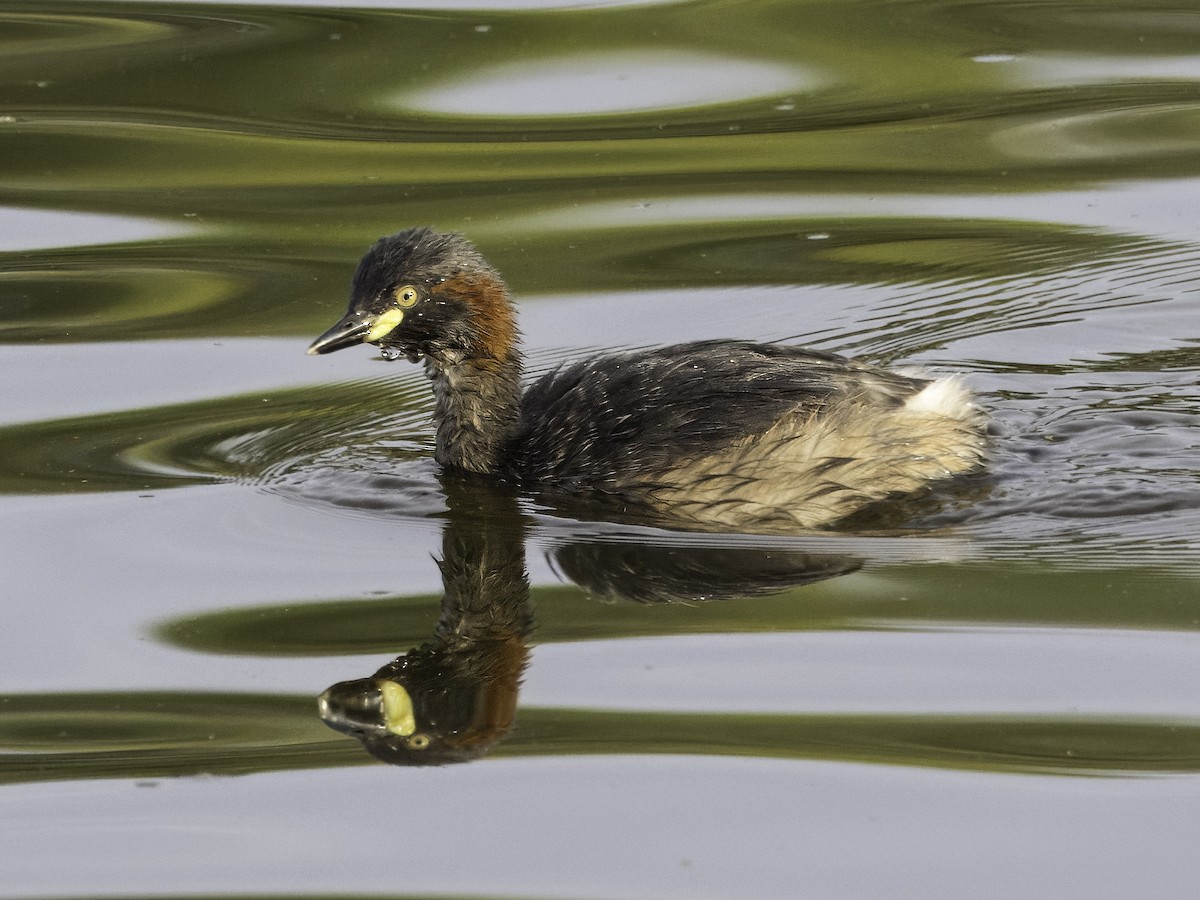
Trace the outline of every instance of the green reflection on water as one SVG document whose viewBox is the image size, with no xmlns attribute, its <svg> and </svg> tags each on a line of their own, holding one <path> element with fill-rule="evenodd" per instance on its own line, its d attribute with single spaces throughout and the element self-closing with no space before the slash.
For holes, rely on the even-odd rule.
<svg viewBox="0 0 1200 900">
<path fill-rule="evenodd" d="M 353 763 L 357 761 L 341 742 L 328 740 L 326 728 L 315 717 L 311 698 L 274 695 L 159 692 L 43 694 L 11 695 L 0 699 L 0 783 L 98 778 L 139 778 L 205 774 L 242 774 Z"/>
<path fill-rule="evenodd" d="M 864 762 L 1012 773 L 1089 774 L 1193 772 L 1200 768 L 1200 726 L 1188 722 L 988 716 L 846 716 L 702 715 L 581 711 L 522 711 L 517 735 L 495 751 L 497 757 L 524 753 L 661 753 L 735 755 Z"/>
<path fill-rule="evenodd" d="M 952 567 L 886 567 L 886 589 L 855 590 L 839 583 L 832 587 L 819 584 L 745 601 L 646 606 L 630 603 L 599 603 L 572 586 L 533 588 L 537 613 L 536 643 L 692 634 L 713 634 L 1005 624 L 1193 631 L 1200 621 L 1200 596 L 1193 576 L 1153 570 L 1064 571 L 1045 566 L 962 564 Z M 232 655 L 298 656 L 394 653 L 426 641 L 438 616 L 440 597 L 428 596 L 285 605 L 220 611 L 186 616 L 159 625 L 155 633 L 165 642 L 194 651 Z"/>
<path fill-rule="evenodd" d="M 873 763 L 996 772 L 1093 775 L 1193 773 L 1200 770 L 1200 724 L 1134 719 L 986 716 L 790 715 L 697 714 L 522 708 L 514 737 L 495 751 L 495 757 L 595 754 L 642 754 L 725 755 Z M 331 738 L 315 715 L 313 697 L 159 692 L 139 693 L 10 695 L 0 700 L 0 784 L 103 778 L 151 778 L 193 775 L 228 775 L 364 764 L 368 759 L 352 741 Z"/>
</svg>

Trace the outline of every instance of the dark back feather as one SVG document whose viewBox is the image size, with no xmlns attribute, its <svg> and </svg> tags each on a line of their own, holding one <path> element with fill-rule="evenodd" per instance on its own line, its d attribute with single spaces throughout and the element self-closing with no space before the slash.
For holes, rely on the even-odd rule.
<svg viewBox="0 0 1200 900">
<path fill-rule="evenodd" d="M 633 477 L 639 480 L 764 432 L 786 415 L 819 415 L 831 396 L 866 389 L 877 395 L 875 401 L 895 406 L 926 384 L 922 380 L 873 370 L 840 356 L 791 346 L 728 341 L 705 341 L 602 357 L 560 367 L 537 380 L 523 395 L 519 424 L 509 457 L 509 475 L 526 482 L 553 480 L 562 488 L 617 484 Z"/>
</svg>

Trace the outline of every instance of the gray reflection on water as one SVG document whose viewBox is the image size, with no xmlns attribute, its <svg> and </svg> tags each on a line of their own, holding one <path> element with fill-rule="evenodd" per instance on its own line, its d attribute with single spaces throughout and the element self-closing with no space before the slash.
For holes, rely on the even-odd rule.
<svg viewBox="0 0 1200 900">
<path fill-rule="evenodd" d="M 1017 84 L 1043 87 L 1086 84 L 1108 84 L 1143 80 L 1158 81 L 1200 81 L 1200 60 L 1195 55 L 1175 56 L 1148 54 L 1137 56 L 1106 56 L 1101 54 L 1041 55 L 1029 57 L 1005 71 Z"/>
<path fill-rule="evenodd" d="M 0 206 L 0 252 L 7 252 L 104 244 L 117 244 L 176 238 L 194 234 L 200 229 L 186 224 L 121 215 L 75 212 L 47 209 L 35 209 Z"/>
<path fill-rule="evenodd" d="M 949 222 L 995 222 L 1051 228 L 1088 227 L 1105 233 L 1188 242 L 1200 231 L 1200 208 L 1192 200 L 1200 188 L 1200 179 L 1162 183 L 1116 184 L 1100 190 L 976 195 L 968 189 L 951 193 L 910 193 L 898 182 L 895 190 L 871 195 L 821 191 L 748 190 L 735 194 L 705 187 L 681 194 L 661 194 L 649 187 L 638 193 L 639 200 L 593 199 L 545 206 L 509 220 L 508 225 L 535 232 L 654 228 L 725 224 L 733 229 L 758 221 L 763 223 L 796 222 L 798 231 L 823 234 L 835 223 L 898 219 L 916 224 L 923 218 L 934 228 Z M 1037 153 L 1037 144 L 1023 146 L 1022 154 Z M 1053 132 L 1053 122 L 1046 124 L 1046 132 Z M 1083 152 L 1092 153 L 1085 143 Z"/>
<path fill-rule="evenodd" d="M 395 96 L 396 105 L 437 114 L 496 117 L 611 115 L 734 102 L 791 93 L 805 93 L 823 84 L 827 79 L 794 66 L 657 47 L 636 53 L 626 50 L 520 60 L 454 76 L 452 80 Z"/>
</svg>

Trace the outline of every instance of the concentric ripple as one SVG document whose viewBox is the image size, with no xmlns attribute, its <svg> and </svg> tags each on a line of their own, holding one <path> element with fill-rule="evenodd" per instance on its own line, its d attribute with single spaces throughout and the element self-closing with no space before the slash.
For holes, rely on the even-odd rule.
<svg viewBox="0 0 1200 900">
<path fill-rule="evenodd" d="M 428 440 L 427 413 L 411 391 L 385 380 L 221 398 L 195 403 L 9 426 L 0 430 L 7 452 L 0 464 L 0 489 L 10 493 L 77 492 L 148 489 L 223 479 L 259 485 L 284 484 L 298 468 L 316 471 L 332 466 L 360 471 L 422 455 Z"/>
</svg>

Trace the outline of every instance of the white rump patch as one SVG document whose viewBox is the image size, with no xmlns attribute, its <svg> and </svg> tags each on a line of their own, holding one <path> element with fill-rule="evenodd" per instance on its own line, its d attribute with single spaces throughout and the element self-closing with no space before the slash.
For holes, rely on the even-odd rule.
<svg viewBox="0 0 1200 900">
<path fill-rule="evenodd" d="M 946 377 L 933 382 L 906 401 L 905 408 L 912 411 L 935 414 L 949 418 L 963 420 L 972 418 L 978 414 L 970 393 L 960 379 L 952 377 Z"/>
</svg>

